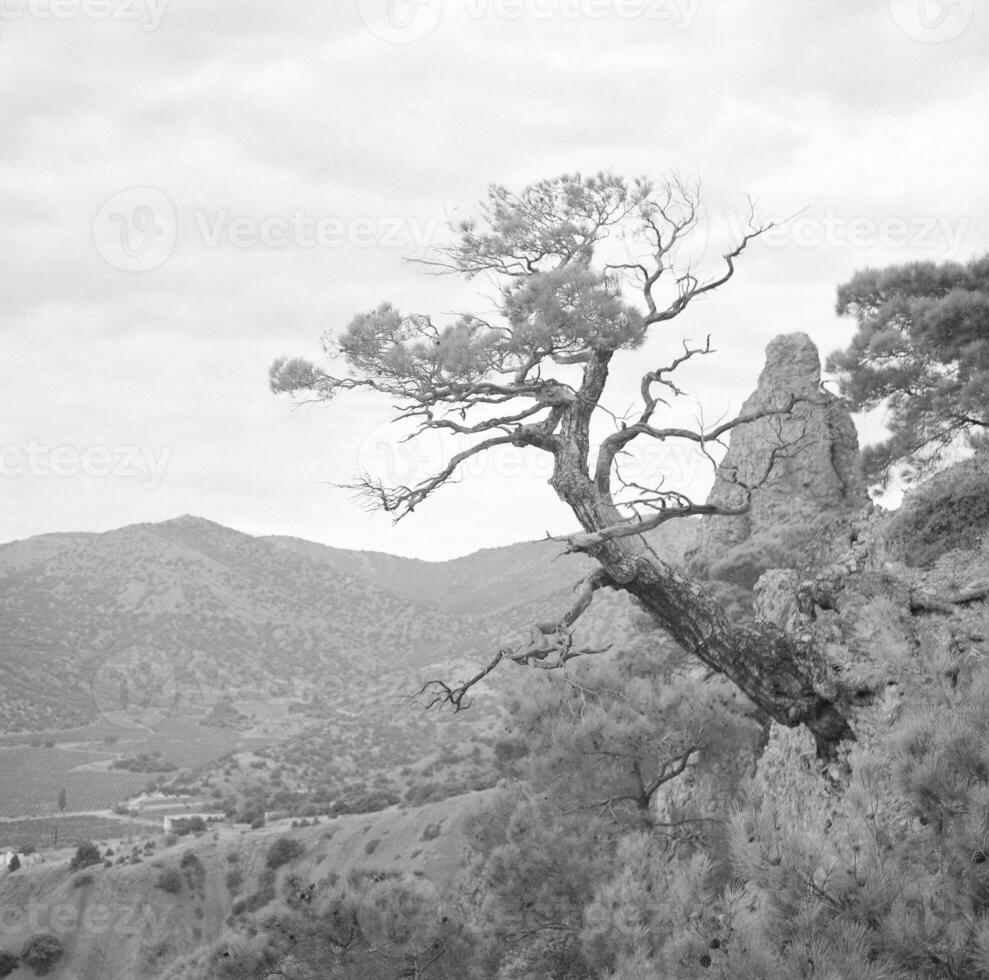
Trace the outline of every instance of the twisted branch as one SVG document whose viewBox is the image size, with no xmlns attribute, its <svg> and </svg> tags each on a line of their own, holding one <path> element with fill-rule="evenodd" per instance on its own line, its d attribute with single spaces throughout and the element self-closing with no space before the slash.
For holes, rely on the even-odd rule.
<svg viewBox="0 0 989 980">
<path fill-rule="evenodd" d="M 422 704 L 427 710 L 438 705 L 451 704 L 456 712 L 468 708 L 471 702 L 469 693 L 472 688 L 495 670 L 505 658 L 519 665 L 544 670 L 560 669 L 570 660 L 580 656 L 601 654 L 610 651 L 612 644 L 599 648 L 577 648 L 573 646 L 572 626 L 590 605 L 594 594 L 599 588 L 612 586 L 611 580 L 602 568 L 589 575 L 576 586 L 571 604 L 557 622 L 536 623 L 530 628 L 528 640 L 515 647 L 502 647 L 488 664 L 468 679 L 451 685 L 440 679 L 429 680 L 407 699 Z"/>
</svg>

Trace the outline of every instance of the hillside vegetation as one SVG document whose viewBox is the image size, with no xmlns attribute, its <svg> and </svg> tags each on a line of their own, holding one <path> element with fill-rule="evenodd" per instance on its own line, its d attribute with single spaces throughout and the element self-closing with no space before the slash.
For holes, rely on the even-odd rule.
<svg viewBox="0 0 989 980">
<path fill-rule="evenodd" d="M 412 800 L 371 813 L 282 822 L 251 831 L 224 825 L 203 834 L 126 846 L 96 866 L 69 873 L 68 854 L 0 877 L 4 907 L 59 907 L 59 929 L 40 919 L 5 934 L 0 946 L 18 961 L 17 979 L 33 975 L 22 955 L 33 935 L 54 933 L 64 949 L 48 974 L 57 980 L 118 976 L 200 980 L 286 976 L 302 978 L 642 978 L 939 980 L 989 976 L 989 727 L 986 659 L 989 539 L 981 504 L 989 493 L 989 462 L 978 456 L 941 474 L 911 493 L 898 513 L 862 509 L 835 520 L 791 568 L 762 575 L 753 599 L 757 611 L 817 640 L 858 694 L 853 740 L 836 757 L 821 759 L 808 733 L 765 723 L 725 680 L 698 670 L 639 616 L 625 622 L 621 649 L 501 690 L 505 713 L 491 721 L 480 758 L 464 760 L 497 784 L 430 803 Z M 137 928 L 118 936 L 85 924 L 84 912 L 116 901 L 136 910 Z M 334 747 L 313 740 L 297 760 L 302 781 Z M 425 780 L 420 763 L 411 763 L 408 786 Z"/>
</svg>

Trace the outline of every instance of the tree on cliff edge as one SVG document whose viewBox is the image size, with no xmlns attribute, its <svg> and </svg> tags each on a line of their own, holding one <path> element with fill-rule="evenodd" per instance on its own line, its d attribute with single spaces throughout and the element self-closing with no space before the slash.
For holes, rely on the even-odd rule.
<svg viewBox="0 0 989 980">
<path fill-rule="evenodd" d="M 471 440 L 439 470 L 413 486 L 388 486 L 366 473 L 354 487 L 398 521 L 458 474 L 469 458 L 507 445 L 544 452 L 552 458 L 551 486 L 573 512 L 583 531 L 562 538 L 569 550 L 591 554 L 600 567 L 577 586 L 573 602 L 557 622 L 535 624 L 527 644 L 502 651 L 480 674 L 456 685 L 433 682 L 434 699 L 462 707 L 470 687 L 505 658 L 534 668 L 551 669 L 584 652 L 573 647 L 570 629 L 601 587 L 626 590 L 686 650 L 737 685 L 766 715 L 787 726 L 808 725 L 822 749 L 850 735 L 834 682 L 816 649 L 766 622 L 730 623 L 711 593 L 666 562 L 645 542 L 642 533 L 671 519 L 700 514 L 735 514 L 745 511 L 695 503 L 682 492 L 663 486 L 642 486 L 622 477 L 622 455 L 634 440 L 687 443 L 704 451 L 744 422 L 785 416 L 793 407 L 794 397 L 705 430 L 663 426 L 656 418 L 680 392 L 672 378 L 677 368 L 691 358 L 711 353 L 710 346 L 688 346 L 671 363 L 644 370 L 633 416 L 614 420 L 614 430 L 594 444 L 591 419 L 600 411 L 613 357 L 641 346 L 649 331 L 681 316 L 695 300 L 729 282 L 746 247 L 771 226 L 754 223 L 723 257 L 723 266 L 706 279 L 677 257 L 697 223 L 701 207 L 696 191 L 674 177 L 657 185 L 600 174 L 590 177 L 567 175 L 534 183 L 518 193 L 492 185 L 479 217 L 453 225 L 454 240 L 426 263 L 433 271 L 491 278 L 498 287 L 497 317 L 485 318 L 468 312 L 443 325 L 424 314 L 402 314 L 388 303 L 355 317 L 341 335 L 323 336 L 324 352 L 347 363 L 349 374 L 340 377 L 299 358 L 277 360 L 270 369 L 271 389 L 313 400 L 330 400 L 342 391 L 364 388 L 391 397 L 402 419 L 415 421 L 419 433 L 431 430 Z M 602 265 L 600 255 L 607 239 L 631 239 L 646 258 Z M 625 299 L 623 286 L 637 292 L 640 308 Z M 781 438 L 778 454 L 793 452 L 793 443 Z"/>
</svg>

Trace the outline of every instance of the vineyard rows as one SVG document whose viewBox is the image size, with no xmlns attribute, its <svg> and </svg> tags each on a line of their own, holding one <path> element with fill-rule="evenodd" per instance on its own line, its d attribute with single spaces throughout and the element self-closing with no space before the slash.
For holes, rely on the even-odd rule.
<svg viewBox="0 0 989 980">
<path fill-rule="evenodd" d="M 58 795 L 63 787 L 66 791 L 66 810 L 74 811 L 107 809 L 140 791 L 150 781 L 148 774 L 117 771 L 74 771 L 76 766 L 108 758 L 107 753 L 79 752 L 56 749 L 19 748 L 0 750 L 0 818 L 49 815 L 58 811 Z"/>
</svg>

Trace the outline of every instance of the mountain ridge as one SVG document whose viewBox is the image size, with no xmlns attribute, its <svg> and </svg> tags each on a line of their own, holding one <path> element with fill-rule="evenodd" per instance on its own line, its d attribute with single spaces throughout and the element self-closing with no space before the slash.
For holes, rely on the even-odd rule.
<svg viewBox="0 0 989 980">
<path fill-rule="evenodd" d="M 250 689 L 268 694 L 335 684 L 377 686 L 387 675 L 454 661 L 487 661 L 498 648 L 523 634 L 532 622 L 558 616 L 568 603 L 571 589 L 594 565 L 590 558 L 565 554 L 557 541 L 522 542 L 437 563 L 374 552 L 352 552 L 296 538 L 248 535 L 204 518 L 185 515 L 162 522 L 133 524 L 105 532 L 56 533 L 0 545 L 0 620 L 7 625 L 0 642 L 0 730 L 17 731 L 70 727 L 92 720 L 97 709 L 89 692 L 99 686 L 97 677 L 120 677 L 154 668 L 194 701 L 199 690 Z M 605 592 L 578 625 L 578 635 L 591 643 L 607 642 L 628 629 L 633 610 L 626 596 Z M 693 528 L 654 539 L 669 551 L 680 553 Z"/>
</svg>

